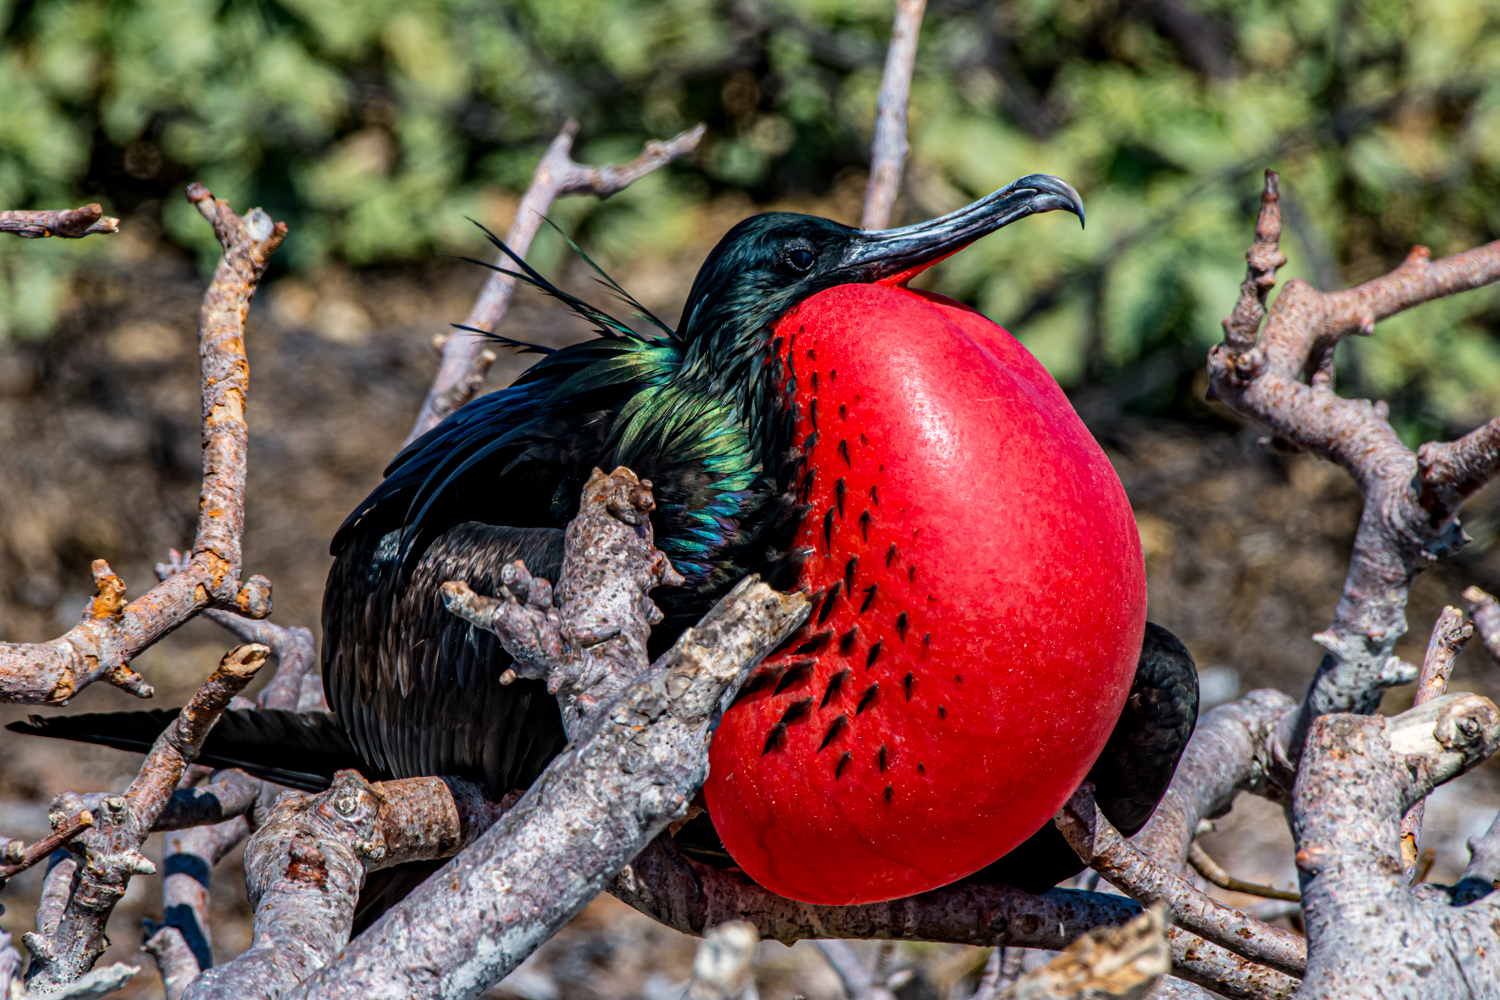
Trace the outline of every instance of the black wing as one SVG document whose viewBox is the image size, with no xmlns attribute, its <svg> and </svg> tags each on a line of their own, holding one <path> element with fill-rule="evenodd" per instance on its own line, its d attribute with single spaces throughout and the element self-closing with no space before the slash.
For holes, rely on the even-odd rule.
<svg viewBox="0 0 1500 1000">
<path fill-rule="evenodd" d="M 259 778 L 307 791 L 319 791 L 328 787 L 338 769 L 364 770 L 364 764 L 331 714 L 267 710 L 232 710 L 224 712 L 208 735 L 197 762 L 216 768 L 239 768 Z M 15 732 L 102 745 L 131 752 L 147 753 L 155 740 L 179 714 L 178 708 L 147 711 L 85 714 L 51 717 L 31 716 L 28 722 L 11 723 L 7 728 Z"/>
<path fill-rule="evenodd" d="M 498 680 L 512 661 L 495 636 L 447 612 L 439 588 L 448 580 L 462 580 L 481 595 L 498 593 L 502 566 L 521 558 L 533 574 L 555 581 L 561 568 L 564 531 L 551 528 L 508 528 L 466 521 L 437 536 L 408 574 L 401 571 L 401 530 L 379 536 L 356 529 L 337 556 L 326 586 L 323 609 L 323 669 L 327 696 L 352 744 L 376 776 L 455 775 L 484 783 L 494 795 L 529 786 L 566 743 L 558 705 L 541 681 L 520 680 L 503 687 Z"/>
</svg>

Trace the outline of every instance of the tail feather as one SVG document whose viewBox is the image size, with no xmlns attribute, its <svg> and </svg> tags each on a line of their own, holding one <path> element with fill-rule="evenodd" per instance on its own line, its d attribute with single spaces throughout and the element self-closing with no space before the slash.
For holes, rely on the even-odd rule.
<svg viewBox="0 0 1500 1000">
<path fill-rule="evenodd" d="M 331 713 L 306 713 L 278 710 L 226 710 L 208 736 L 197 762 L 213 767 L 241 769 L 257 777 L 302 790 L 318 792 L 328 787 L 337 771 L 355 768 L 374 780 L 386 776 L 370 772 Z M 51 717 L 31 716 L 27 722 L 11 723 L 6 729 L 16 732 L 106 746 L 132 752 L 145 753 L 179 713 L 177 709 L 87 714 Z"/>
</svg>

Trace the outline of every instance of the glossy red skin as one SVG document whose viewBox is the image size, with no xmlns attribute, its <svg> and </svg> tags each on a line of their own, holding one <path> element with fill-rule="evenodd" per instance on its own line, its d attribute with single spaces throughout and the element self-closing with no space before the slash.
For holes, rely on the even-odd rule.
<svg viewBox="0 0 1500 1000">
<path fill-rule="evenodd" d="M 1144 569 L 1135 522 L 1117 475 L 1050 375 L 1012 336 L 978 313 L 943 297 L 863 283 L 826 289 L 783 318 L 776 329 L 792 369 L 799 444 L 818 427 L 808 466 L 815 471 L 797 543 L 811 551 L 800 582 L 811 593 L 844 582 L 847 560 L 857 558 L 852 594 L 842 586 L 821 626 L 816 611 L 797 641 L 831 629 L 834 636 L 802 678 L 773 694 L 788 665 L 810 657 L 789 645 L 751 677 L 762 685 L 728 710 L 712 743 L 705 797 L 712 820 L 733 859 L 758 883 L 780 894 L 810 903 L 843 905 L 897 898 L 948 884 L 1000 858 L 1049 820 L 1088 772 L 1118 718 L 1138 660 L 1147 605 Z M 786 725 L 767 753 L 767 738 L 793 705 L 809 698 L 803 717 Z M 848 669 L 847 682 L 822 705 L 833 674 Z M 833 509 L 831 545 L 824 537 L 825 513 Z M 848 723 L 819 749 L 840 715 Z M 857 708 L 873 683 L 877 691 L 863 713 Z M 846 487 L 841 515 L 835 490 L 840 478 Z"/>
</svg>

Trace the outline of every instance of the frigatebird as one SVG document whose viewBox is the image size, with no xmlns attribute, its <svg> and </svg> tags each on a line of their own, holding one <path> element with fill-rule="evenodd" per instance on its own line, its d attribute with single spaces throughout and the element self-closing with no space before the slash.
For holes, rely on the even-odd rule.
<svg viewBox="0 0 1500 1000">
<path fill-rule="evenodd" d="M 1119 481 L 1051 378 L 1005 331 L 962 305 L 905 286 L 920 271 L 1007 224 L 1044 211 L 1084 212 L 1078 194 L 1060 179 L 1038 173 L 934 221 L 874 233 L 786 211 L 756 215 L 731 228 L 702 264 L 675 328 L 652 314 L 600 271 L 601 280 L 639 314 L 645 333 L 555 286 L 491 235 L 524 279 L 594 323 L 598 337 L 558 350 L 497 338 L 543 356 L 508 388 L 474 399 L 403 450 L 335 535 L 323 609 L 323 672 L 331 714 L 229 712 L 212 735 L 201 759 L 304 788 L 324 787 L 338 767 L 355 766 L 372 778 L 451 774 L 482 782 L 494 795 L 528 787 L 567 741 L 557 704 L 539 681 L 499 682 L 510 660 L 495 637 L 446 612 L 439 589 L 449 579 L 496 594 L 503 566 L 520 558 L 535 576 L 557 579 L 567 525 L 591 469 L 625 465 L 655 484 L 655 540 L 687 582 L 654 595 L 664 614 L 652 644 L 662 650 L 747 573 L 811 594 L 819 610 L 752 678 L 713 742 L 706 813 L 678 832 L 681 847 L 709 863 L 736 864 L 775 891 L 814 902 L 855 902 L 904 895 L 965 877 L 1006 881 L 1039 891 L 1082 868 L 1046 820 L 1087 773 L 1104 814 L 1127 834 L 1142 826 L 1165 790 L 1197 717 L 1197 679 L 1190 656 L 1167 631 L 1144 623 L 1145 577 L 1133 521 Z M 11 728 L 140 750 L 174 714 L 157 712 L 37 719 Z"/>
</svg>

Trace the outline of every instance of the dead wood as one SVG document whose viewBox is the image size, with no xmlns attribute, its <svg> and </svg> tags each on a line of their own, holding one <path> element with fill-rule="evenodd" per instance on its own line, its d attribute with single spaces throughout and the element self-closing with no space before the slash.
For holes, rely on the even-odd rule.
<svg viewBox="0 0 1500 1000">
<path fill-rule="evenodd" d="M 119 231 L 119 219 L 103 215 L 103 207 L 96 202 L 79 208 L 66 210 L 20 211 L 0 211 L 0 233 L 9 233 L 25 238 L 43 238 L 52 237 L 75 239 L 94 234 L 111 234 Z"/>
</svg>

